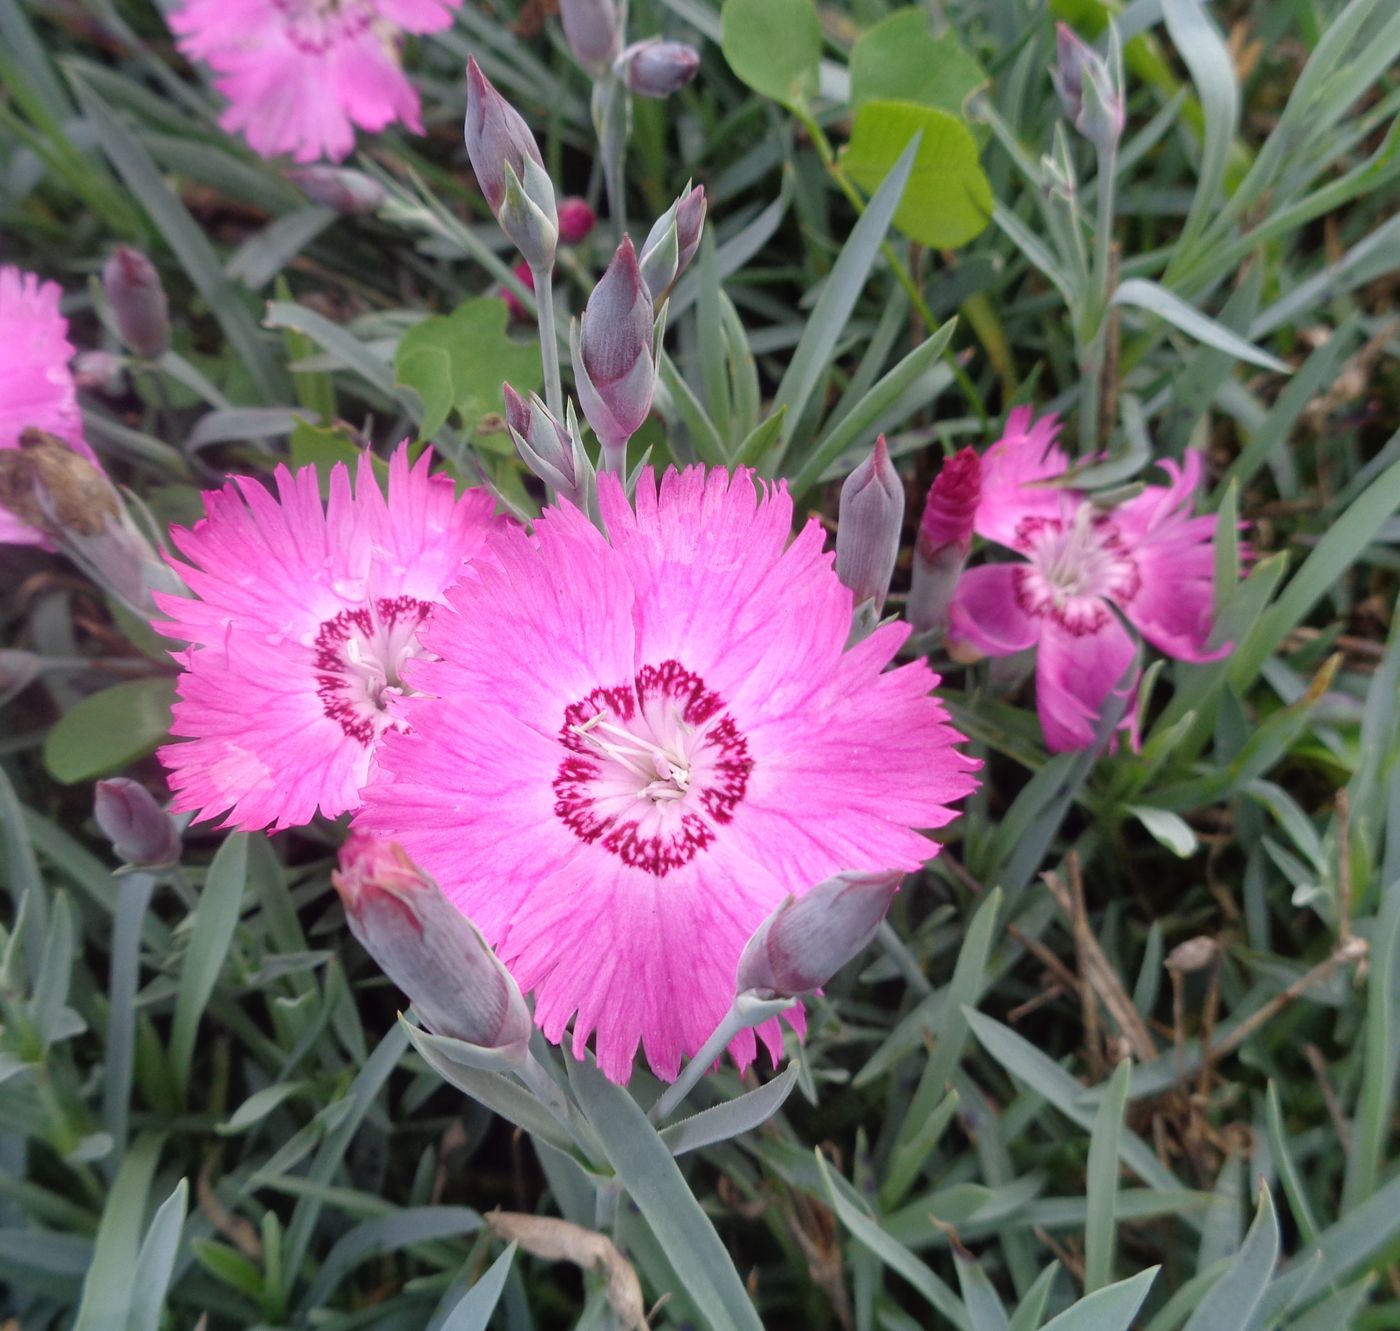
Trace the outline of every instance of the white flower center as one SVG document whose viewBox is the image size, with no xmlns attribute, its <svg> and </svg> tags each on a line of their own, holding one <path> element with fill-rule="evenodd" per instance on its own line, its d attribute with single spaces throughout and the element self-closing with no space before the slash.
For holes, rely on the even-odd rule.
<svg viewBox="0 0 1400 1331">
<path fill-rule="evenodd" d="M 1027 614 L 1051 618 L 1076 635 L 1096 632 L 1105 625 L 1111 613 L 1104 601 L 1125 605 L 1133 599 L 1140 585 L 1140 575 L 1116 525 L 1084 499 L 1069 520 L 1035 517 L 1025 518 L 1017 528 L 1015 543 L 1030 561 L 1016 570 L 1015 585 L 1020 606 Z"/>
<path fill-rule="evenodd" d="M 317 690 L 326 715 L 339 723 L 348 736 L 368 746 L 396 722 L 387 711 L 391 697 L 408 692 L 401 678 L 405 662 L 422 654 L 416 634 L 431 605 L 411 597 L 383 598 L 353 610 L 344 610 L 321 625 L 315 641 Z"/>
</svg>

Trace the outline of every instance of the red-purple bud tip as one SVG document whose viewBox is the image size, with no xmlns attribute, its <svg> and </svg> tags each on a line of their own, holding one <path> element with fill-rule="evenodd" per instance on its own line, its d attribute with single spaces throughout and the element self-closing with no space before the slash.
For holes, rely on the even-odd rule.
<svg viewBox="0 0 1400 1331">
<path fill-rule="evenodd" d="M 435 882 L 413 864 L 401 847 L 355 831 L 345 843 L 332 881 L 342 900 L 351 931 L 395 984 L 408 996 L 426 1026 L 434 1032 L 486 1049 L 523 1054 L 531 1032 L 532 1020 L 518 987 L 475 927 L 445 897 Z"/>
<path fill-rule="evenodd" d="M 94 817 L 118 856 L 127 864 L 150 868 L 171 866 L 179 861 L 182 843 L 172 821 L 144 786 L 128 778 L 112 778 L 98 782 L 95 789 Z"/>
<path fill-rule="evenodd" d="M 518 178 L 524 179 L 526 157 L 543 167 L 543 158 L 533 135 L 523 118 L 499 93 L 481 71 L 474 58 L 469 58 L 467 73 L 468 93 L 465 127 L 465 143 L 476 179 L 494 214 L 498 214 L 505 200 L 507 185 L 505 167 L 509 164 Z"/>
<path fill-rule="evenodd" d="M 596 214 L 587 201 L 579 197 L 573 196 L 561 201 L 558 208 L 559 236 L 561 243 L 568 245 L 578 245 L 588 238 L 596 224 Z"/>
<path fill-rule="evenodd" d="M 511 318 L 519 320 L 529 318 L 529 313 L 514 291 L 503 284 L 499 289 L 500 298 L 505 302 Z M 521 260 L 512 269 L 513 275 L 518 279 L 531 291 L 535 290 L 533 273 L 528 262 Z"/>
<path fill-rule="evenodd" d="M 635 44 L 622 54 L 626 85 L 633 94 L 658 99 L 668 97 L 691 82 L 699 68 L 700 56 L 697 50 L 688 44 L 653 38 Z"/>
<path fill-rule="evenodd" d="M 970 543 L 981 491 L 981 458 L 973 448 L 966 447 L 944 462 L 929 492 L 921 520 L 918 538 L 918 553 L 930 558 L 944 546 L 956 545 L 966 551 Z"/>
<path fill-rule="evenodd" d="M 150 359 L 158 357 L 168 349 L 170 340 L 170 324 L 167 298 L 157 271 L 146 255 L 127 247 L 118 247 L 104 266 L 102 280 L 122 340 L 136 355 Z"/>
</svg>

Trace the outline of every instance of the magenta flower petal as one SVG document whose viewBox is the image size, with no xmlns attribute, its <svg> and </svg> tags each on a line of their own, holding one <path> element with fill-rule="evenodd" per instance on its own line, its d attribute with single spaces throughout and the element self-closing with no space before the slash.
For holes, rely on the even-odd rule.
<svg viewBox="0 0 1400 1331">
<path fill-rule="evenodd" d="M 1026 518 L 1053 517 L 1059 513 L 1061 489 L 1041 483 L 1065 473 L 1069 464 L 1066 454 L 1055 443 L 1061 424 L 1054 414 L 1035 420 L 1029 406 L 1012 410 L 1002 437 L 988 449 L 982 460 L 981 496 L 974 530 L 986 538 L 1016 549 L 1018 527 Z"/>
<path fill-rule="evenodd" d="M 354 150 L 356 127 L 376 133 L 396 121 L 421 134 L 418 94 L 398 63 L 398 33 L 427 32 L 446 27 L 461 0 L 343 0 L 332 6 L 309 0 L 186 0 L 168 20 L 186 57 L 204 61 L 215 71 L 215 85 L 230 102 L 219 123 L 230 132 L 243 132 L 253 150 L 266 158 L 290 153 L 297 161 L 341 160 Z"/>
<path fill-rule="evenodd" d="M 1078 635 L 1050 621 L 1042 629 L 1037 657 L 1036 688 L 1038 713 L 1048 748 L 1053 752 L 1083 749 L 1092 745 L 1105 700 L 1117 686 L 1134 657 L 1136 649 L 1133 640 L 1116 616 L 1109 614 L 1094 630 Z M 1136 681 L 1128 682 L 1129 693 Z"/>
<path fill-rule="evenodd" d="M 187 642 L 171 734 L 188 739 L 162 748 L 178 811 L 194 811 L 201 819 L 227 815 L 225 825 L 246 829 L 301 825 L 320 812 L 331 818 L 357 806 L 381 736 L 398 725 L 393 705 L 408 687 L 405 666 L 423 651 L 419 636 L 424 619 L 480 549 L 493 522 L 491 497 L 475 489 L 457 499 L 451 478 L 429 475 L 427 453 L 410 469 L 405 444 L 392 456 L 387 502 L 365 455 L 353 485 L 343 463 L 332 471 L 329 504 L 322 504 L 315 468 L 278 469 L 276 498 L 251 477 L 205 496 L 206 517 L 189 530 L 175 529 L 171 536 L 184 559 L 171 560 L 192 594 L 156 596 L 168 619 L 156 627 Z"/>
<path fill-rule="evenodd" d="M 1017 584 L 1024 575 L 1023 566 L 1018 564 L 982 565 L 964 573 L 958 583 L 950 609 L 949 644 L 955 648 L 970 647 L 983 656 L 1002 656 L 1033 647 L 1040 636 L 1040 622 L 1022 607 Z"/>
<path fill-rule="evenodd" d="M 17 448 L 22 431 L 31 426 L 59 437 L 92 462 L 98 461 L 82 435 L 82 423 L 69 362 L 75 352 L 67 336 L 67 321 L 60 312 L 61 287 L 10 265 L 0 267 L 0 449 Z M 0 507 L 0 544 L 50 544 L 39 531 Z"/>
<path fill-rule="evenodd" d="M 415 693 L 398 704 L 407 731 L 388 734 L 356 825 L 398 840 L 479 926 L 524 990 L 534 991 L 536 1023 L 556 1042 L 570 1025 L 576 1053 L 591 1040 L 606 1075 L 624 1082 L 639 1046 L 656 1074 L 670 1079 L 710 1033 L 733 998 L 738 959 L 751 932 L 788 894 L 801 894 L 836 872 L 913 869 L 937 851 L 921 830 L 943 825 L 975 783 L 923 663 L 885 671 L 908 630 L 889 626 L 846 653 L 851 596 L 836 580 L 816 522 L 791 539 L 792 502 L 783 488 L 759 490 L 750 474 L 694 469 L 640 480 L 633 506 L 615 477 L 599 477 L 606 538 L 569 506 L 548 510 L 532 532 L 500 530 L 424 631 L 425 657 L 408 671 Z M 731 1049 L 744 1062 L 755 1054 L 756 1036 L 747 1032 Z M 757 1036 L 773 1051 L 782 1037 L 775 1022 Z"/>
</svg>

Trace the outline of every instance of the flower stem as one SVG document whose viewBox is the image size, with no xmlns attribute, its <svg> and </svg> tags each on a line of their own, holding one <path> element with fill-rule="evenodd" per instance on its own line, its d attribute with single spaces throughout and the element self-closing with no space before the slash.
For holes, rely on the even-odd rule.
<svg viewBox="0 0 1400 1331">
<path fill-rule="evenodd" d="M 564 415 L 562 384 L 553 295 L 552 266 L 532 269 L 536 297 L 538 325 L 541 349 L 546 405 L 555 419 L 562 422 Z"/>
<path fill-rule="evenodd" d="M 733 1038 L 748 1026 L 748 1019 L 740 1014 L 737 1005 L 732 1005 L 725 1016 L 680 1074 L 675 1082 L 664 1091 L 648 1114 L 653 1123 L 660 1123 L 669 1117 L 708 1070 L 724 1052 Z"/>
</svg>

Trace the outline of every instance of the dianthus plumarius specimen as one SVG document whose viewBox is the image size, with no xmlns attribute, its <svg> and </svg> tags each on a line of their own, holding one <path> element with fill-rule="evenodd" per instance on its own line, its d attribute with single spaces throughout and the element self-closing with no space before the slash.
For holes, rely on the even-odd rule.
<svg viewBox="0 0 1400 1331">
<path fill-rule="evenodd" d="M 816 521 L 791 538 L 792 503 L 783 486 L 760 487 L 750 473 L 693 468 L 658 478 L 644 471 L 631 504 L 616 476 L 599 476 L 603 534 L 570 505 L 548 510 L 531 531 L 502 526 L 421 631 L 422 654 L 405 671 L 411 691 L 394 706 L 404 725 L 386 734 L 356 825 L 399 842 L 482 931 L 535 1003 L 535 1021 L 557 1042 L 572 1018 L 575 1054 L 593 1037 L 600 1066 L 613 1080 L 626 1080 L 639 1044 L 655 1073 L 670 1080 L 727 1012 L 744 943 L 778 904 L 841 871 L 914 871 L 938 850 L 925 831 L 946 824 L 976 781 L 933 688 L 938 681 L 923 661 L 886 670 L 909 630 L 887 624 L 847 652 L 852 597 L 836 578 Z M 756 1054 L 754 1034 L 744 1031 L 731 1048 L 742 1064 Z M 758 1035 L 775 1050 L 780 1031 L 770 1022 Z"/>
</svg>

